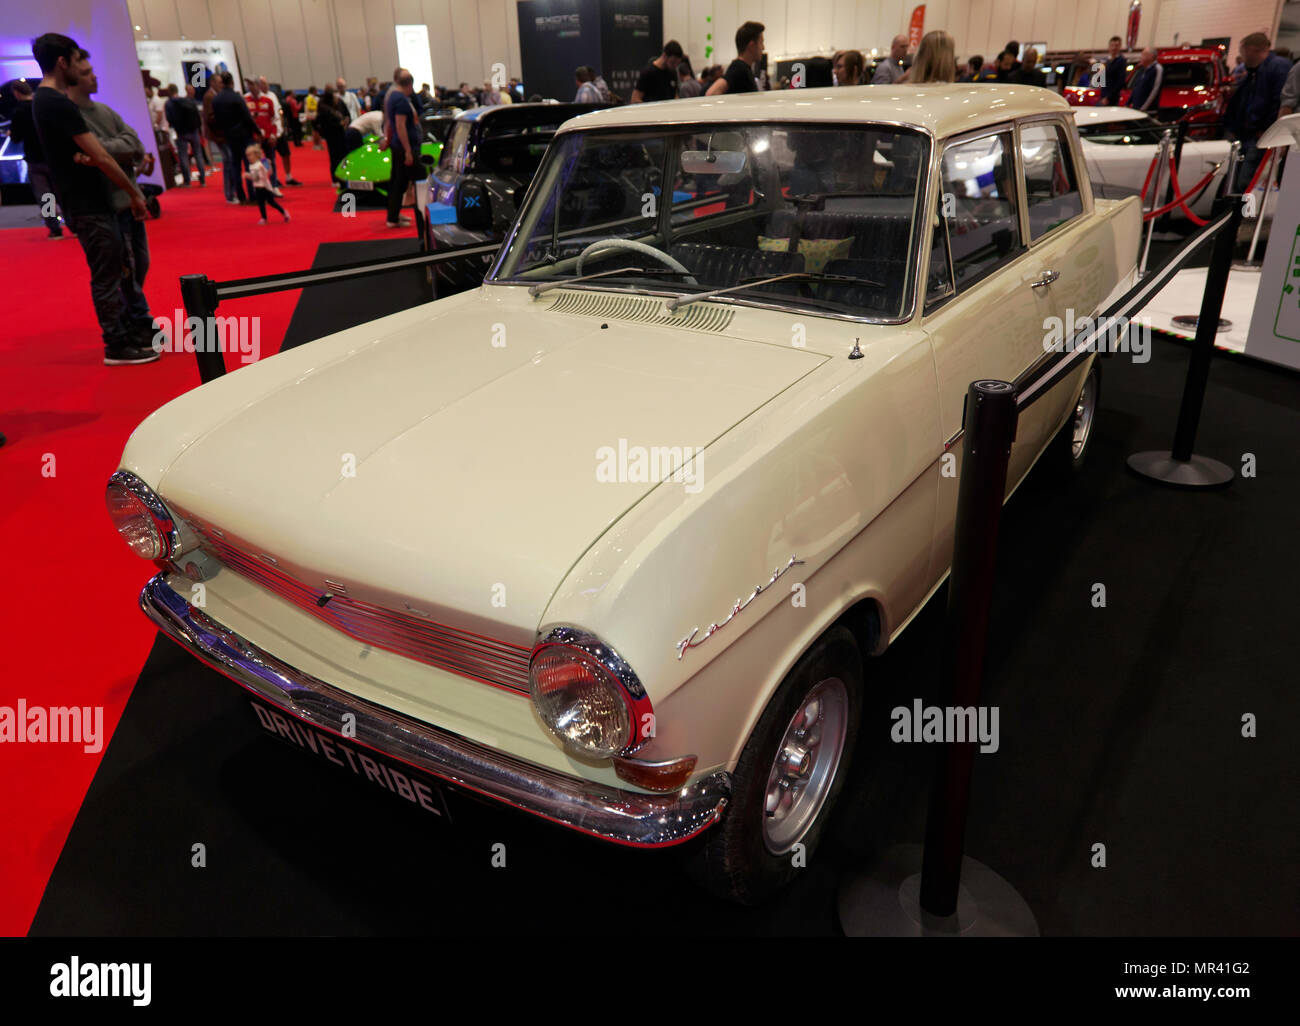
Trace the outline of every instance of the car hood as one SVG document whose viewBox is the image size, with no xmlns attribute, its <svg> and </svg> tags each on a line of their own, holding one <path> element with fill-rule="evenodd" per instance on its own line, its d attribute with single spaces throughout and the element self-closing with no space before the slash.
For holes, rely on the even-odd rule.
<svg viewBox="0 0 1300 1026">
<path fill-rule="evenodd" d="M 350 596 L 399 609 L 406 602 L 438 619 L 528 645 L 554 588 L 591 544 L 675 467 L 681 468 L 669 486 L 699 491 L 709 483 L 707 453 L 685 461 L 826 359 L 812 352 L 720 334 L 547 312 L 550 304 L 518 302 L 520 290 L 486 289 L 361 326 L 233 373 L 219 382 L 233 387 L 242 376 L 273 375 L 276 380 L 202 409 L 221 410 L 218 421 L 197 432 L 186 423 L 186 397 L 163 409 L 150 431 L 187 442 L 163 474 L 158 490 L 165 500 L 242 540 L 311 587 L 324 588 L 323 579 L 345 584 Z M 514 303 L 494 302 L 483 293 L 514 292 Z"/>
</svg>

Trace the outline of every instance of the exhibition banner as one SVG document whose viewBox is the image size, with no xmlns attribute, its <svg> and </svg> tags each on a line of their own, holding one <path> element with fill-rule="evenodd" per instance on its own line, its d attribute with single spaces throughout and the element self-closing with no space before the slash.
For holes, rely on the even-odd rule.
<svg viewBox="0 0 1300 1026">
<path fill-rule="evenodd" d="M 1267 247 L 1259 274 L 1259 284 L 1245 350 L 1245 354 L 1300 370 L 1300 160 L 1293 151 L 1284 169 L 1280 188 L 1275 197 L 1277 205 L 1272 214 Z"/>
<path fill-rule="evenodd" d="M 138 40 L 135 45 L 140 66 L 166 86 L 174 83 L 183 89 L 184 85 L 192 85 L 198 94 L 203 92 L 212 73 L 229 71 L 234 75 L 237 89 L 242 90 L 242 82 L 233 42 L 229 40 Z"/>
<path fill-rule="evenodd" d="M 603 0 L 600 6 L 600 52 L 601 68 L 607 83 L 613 91 L 626 99 L 630 98 L 641 72 L 649 62 L 660 55 L 664 42 L 662 0 Z"/>
<path fill-rule="evenodd" d="M 573 72 L 580 65 L 601 66 L 600 34 L 600 6 L 597 0 L 523 0 L 517 5 L 523 82 L 528 95 L 535 93 L 565 102 L 572 102 L 577 90 Z"/>
</svg>

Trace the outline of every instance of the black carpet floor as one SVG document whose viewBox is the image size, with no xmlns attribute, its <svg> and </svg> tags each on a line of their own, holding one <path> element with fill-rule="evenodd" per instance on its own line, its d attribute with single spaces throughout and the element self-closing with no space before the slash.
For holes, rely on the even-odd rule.
<svg viewBox="0 0 1300 1026">
<path fill-rule="evenodd" d="M 1124 469 L 1129 452 L 1169 446 L 1189 351 L 1158 340 L 1149 364 L 1107 359 L 1094 450 L 1080 478 L 1060 488 L 1033 474 L 1009 504 L 1003 521 L 984 701 L 1000 708 L 1001 750 L 977 758 L 966 851 L 1010 880 L 1029 903 L 1044 935 L 1295 935 L 1300 932 L 1300 767 L 1294 740 L 1299 701 L 1292 630 L 1298 561 L 1293 527 L 1300 504 L 1300 378 L 1244 360 L 1215 358 L 1197 449 L 1240 468 L 1252 456 L 1256 472 L 1222 491 L 1194 494 L 1154 487 Z M 891 744 L 889 708 L 940 699 L 935 667 L 943 629 L 942 591 L 888 653 L 866 667 L 872 691 L 860 747 L 834 829 L 795 886 L 763 909 L 734 908 L 697 891 L 680 873 L 681 849 L 649 854 L 605 846 L 513 812 L 451 794 L 451 828 L 401 800 L 262 735 L 240 689 L 160 638 L 147 661 L 49 883 L 31 931 L 34 935 L 487 935 L 571 932 L 577 894 L 603 908 L 620 899 L 639 908 L 637 933 L 656 935 L 835 935 L 837 889 L 895 843 L 921 841 L 933 746 Z M 371 290 L 363 284 L 354 300 L 330 301 L 329 324 L 342 306 L 356 314 Z M 291 331 L 319 330 L 324 313 L 302 310 Z M 206 869 L 191 866 L 192 845 L 206 846 Z M 496 843 L 506 844 L 506 867 L 491 865 Z M 1095 584 L 1106 585 L 1105 608 L 1092 605 Z M 1247 713 L 1257 721 L 1257 737 L 1241 736 Z M 1105 845 L 1106 868 L 1093 867 L 1095 845 Z"/>
</svg>

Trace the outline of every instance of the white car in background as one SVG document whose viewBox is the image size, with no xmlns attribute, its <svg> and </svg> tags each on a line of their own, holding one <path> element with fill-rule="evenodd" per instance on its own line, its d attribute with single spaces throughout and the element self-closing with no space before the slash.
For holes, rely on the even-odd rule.
<svg viewBox="0 0 1300 1026">
<path fill-rule="evenodd" d="M 1175 127 L 1157 121 L 1147 113 L 1126 107 L 1073 107 L 1073 113 L 1079 130 L 1083 153 L 1093 183 L 1122 186 L 1137 191 L 1142 189 L 1152 162 L 1158 153 L 1164 132 Z M 1208 172 L 1217 168 L 1211 181 L 1197 193 L 1190 205 L 1193 213 L 1203 217 L 1209 214 L 1222 182 L 1230 147 L 1227 140 L 1199 141 L 1188 139 L 1183 145 L 1178 177 L 1180 189 L 1185 194 L 1200 182 Z M 1185 217 L 1181 209 L 1176 207 L 1171 213 L 1175 218 Z M 1164 206 L 1163 191 L 1158 205 Z"/>
</svg>

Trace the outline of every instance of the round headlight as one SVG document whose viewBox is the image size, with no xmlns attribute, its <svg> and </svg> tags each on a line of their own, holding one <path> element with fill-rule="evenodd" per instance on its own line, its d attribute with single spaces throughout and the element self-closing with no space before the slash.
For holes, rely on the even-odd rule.
<svg viewBox="0 0 1300 1026">
<path fill-rule="evenodd" d="M 649 700 L 635 675 L 618 654 L 591 635 L 569 628 L 557 628 L 534 650 L 529 671 L 530 694 L 543 722 L 574 752 L 588 757 L 604 758 L 632 752 L 651 737 L 653 720 Z"/>
<path fill-rule="evenodd" d="M 126 471 L 119 471 L 110 478 L 106 491 L 106 503 L 110 517 L 132 551 L 143 558 L 153 560 L 165 559 L 172 554 L 177 536 L 175 524 L 169 512 L 155 493 L 136 476 Z"/>
</svg>

